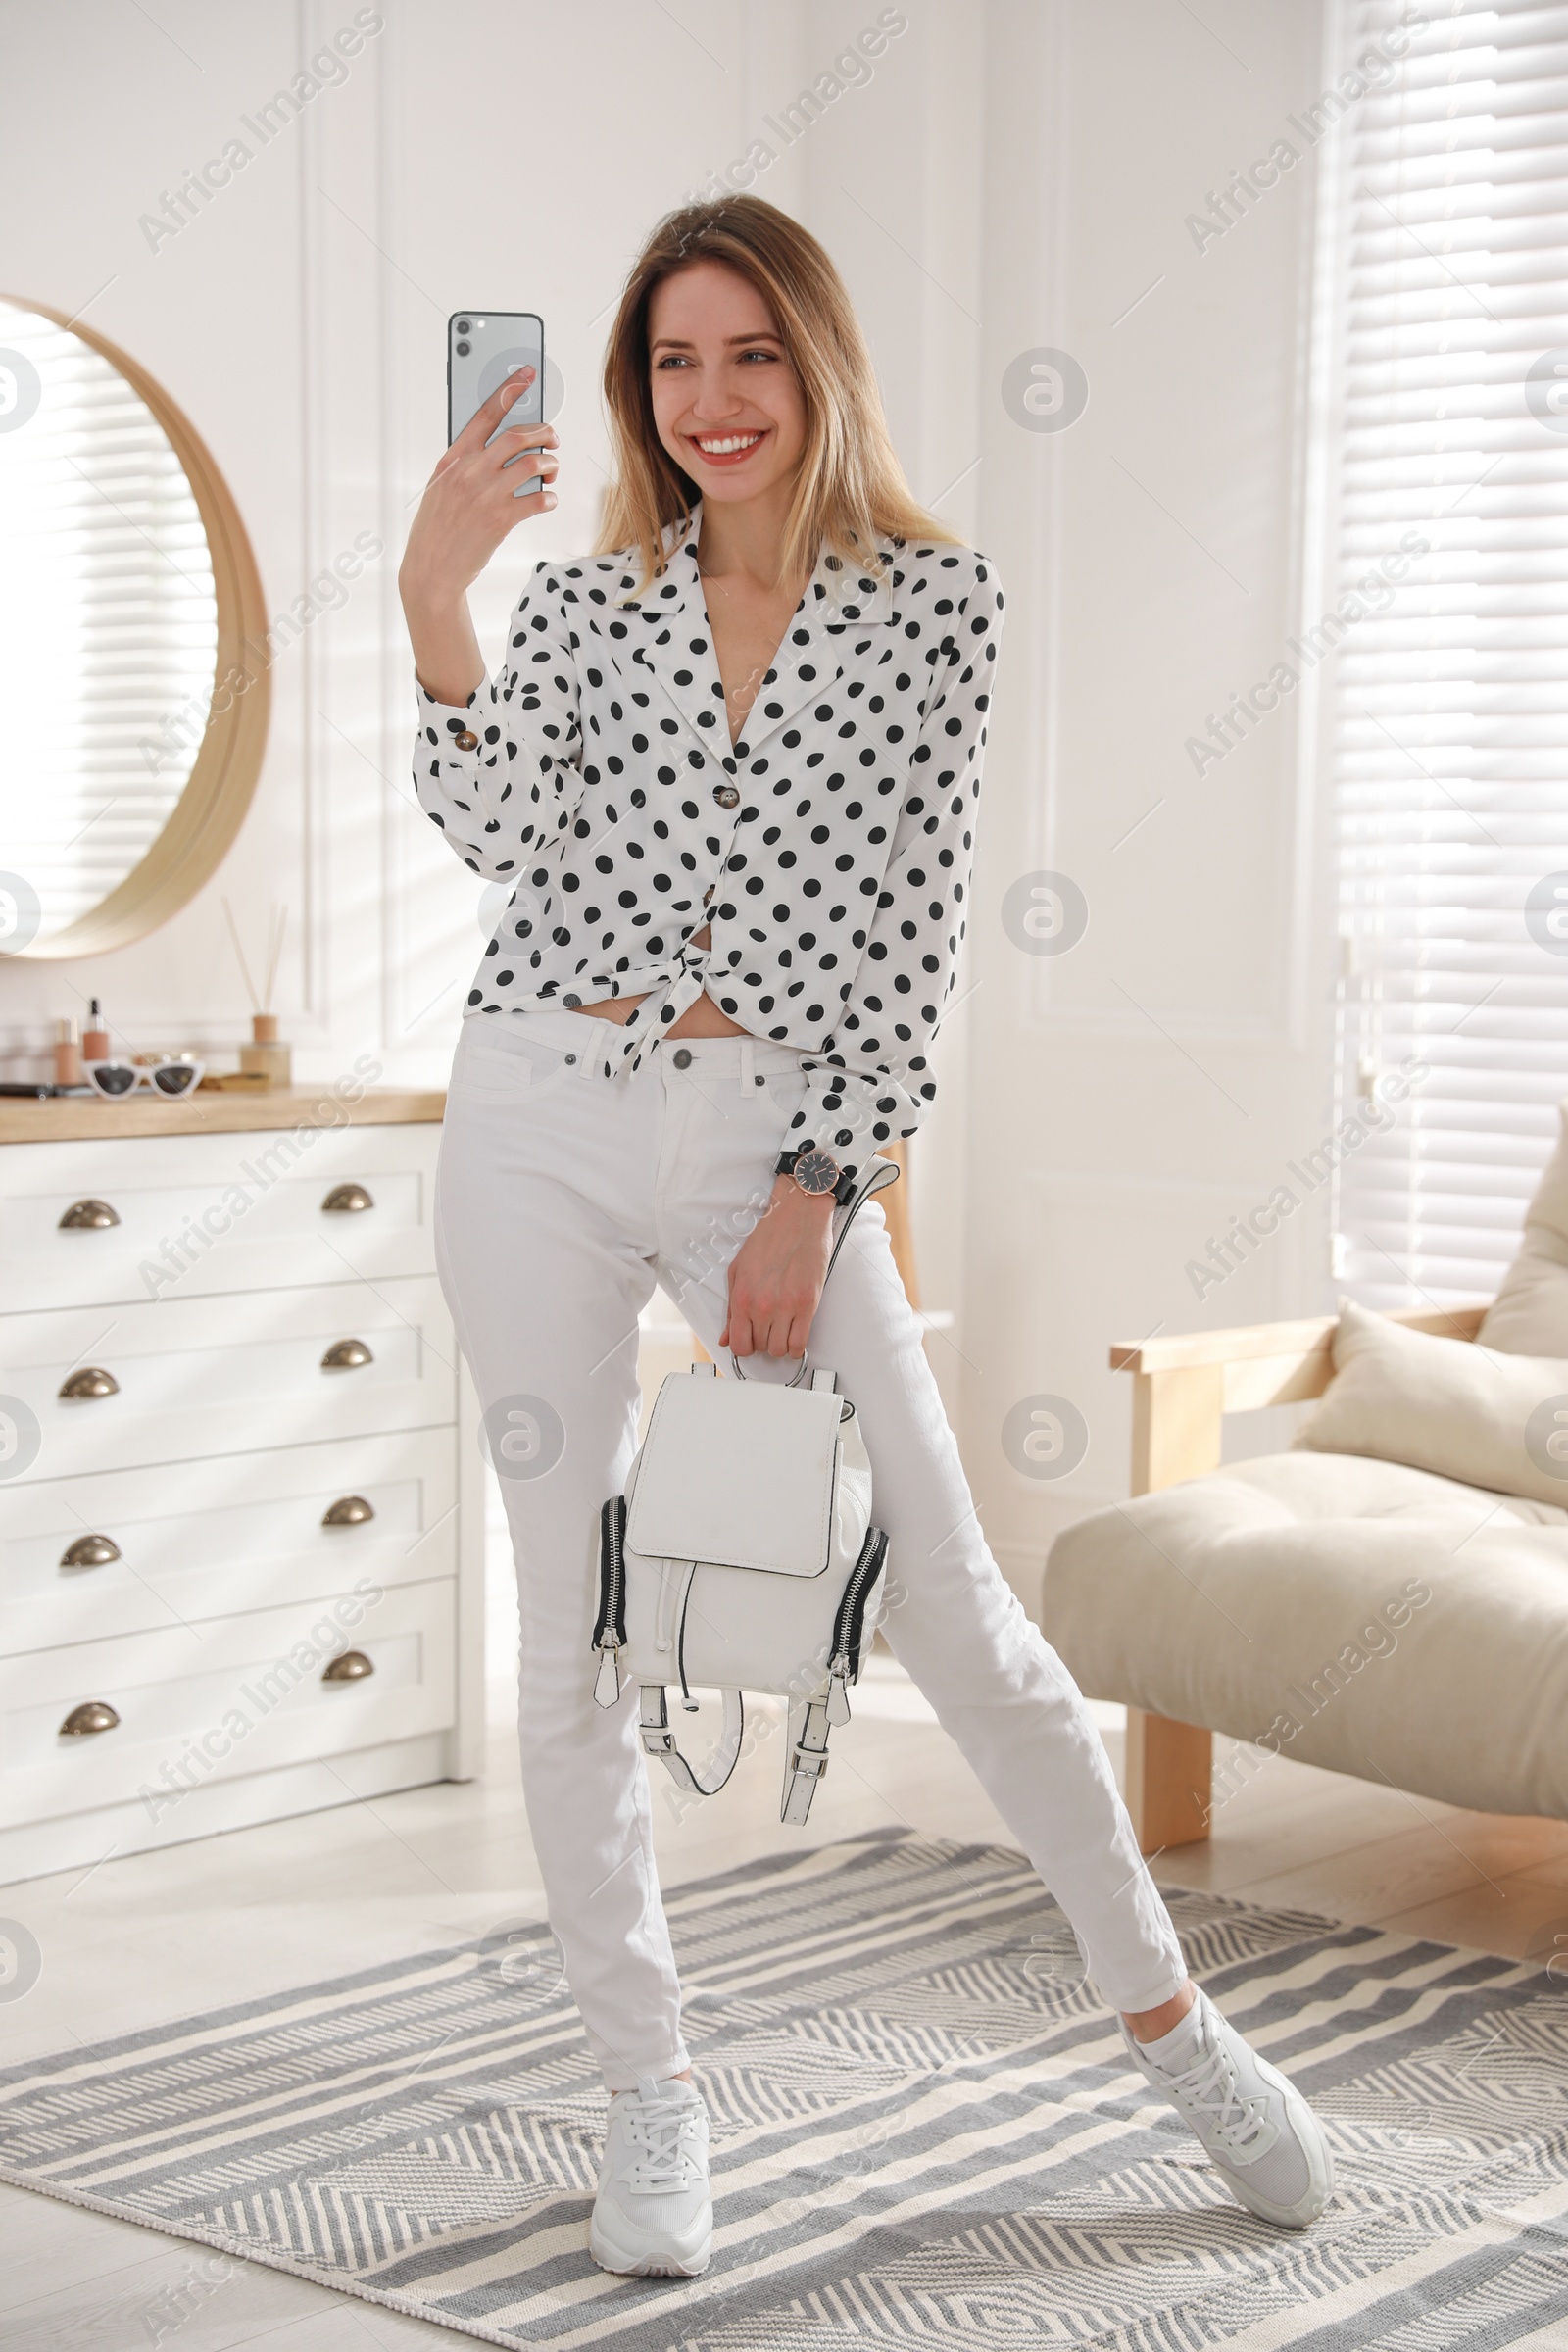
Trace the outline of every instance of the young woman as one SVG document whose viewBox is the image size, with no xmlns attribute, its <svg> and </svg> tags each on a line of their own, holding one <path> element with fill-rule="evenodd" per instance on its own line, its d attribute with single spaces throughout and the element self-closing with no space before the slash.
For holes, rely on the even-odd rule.
<svg viewBox="0 0 1568 2352">
<path fill-rule="evenodd" d="M 500 671 L 488 685 L 466 593 L 514 527 L 556 506 L 557 434 L 546 425 L 496 431 L 525 376 L 503 386 L 442 459 L 422 498 L 400 575 L 418 677 L 417 797 L 468 866 L 514 891 L 469 994 L 448 1100 L 436 1208 L 441 1274 L 491 1432 L 524 1432 L 501 1461 L 521 1599 L 520 1729 L 526 1808 L 570 1985 L 612 2099 L 590 2251 L 611 2271 L 694 2276 L 710 2256 L 706 2113 L 681 2037 L 679 1988 L 659 1891 L 634 1690 L 608 1712 L 593 1701 L 599 1507 L 623 1486 L 635 1441 L 637 1314 L 662 1279 L 710 1352 L 798 1358 L 808 1339 L 858 1406 L 899 1594 L 886 1635 L 1068 1916 L 1138 2071 L 1178 2105 L 1239 2199 L 1278 2225 L 1303 2227 L 1329 2200 L 1330 2156 L 1308 2106 L 1194 1986 L 1079 1692 L 990 1557 L 875 1202 L 858 1216 L 824 1295 L 835 1193 L 880 1145 L 913 1133 L 934 1090 L 928 1059 L 964 931 L 974 819 L 1004 598 L 993 566 L 914 505 L 890 443 L 863 336 L 825 251 L 783 212 L 745 196 L 683 208 L 659 225 L 628 278 L 604 368 L 615 471 L 599 551 L 536 565 L 514 612 Z"/>
</svg>

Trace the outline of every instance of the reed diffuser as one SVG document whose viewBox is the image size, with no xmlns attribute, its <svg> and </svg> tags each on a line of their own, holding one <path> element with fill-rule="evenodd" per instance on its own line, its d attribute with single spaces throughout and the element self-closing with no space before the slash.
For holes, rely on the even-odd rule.
<svg viewBox="0 0 1568 2352">
<path fill-rule="evenodd" d="M 222 903 L 235 952 L 253 1008 L 252 1042 L 239 1048 L 241 1074 L 264 1079 L 270 1087 L 288 1087 L 292 1084 L 291 1048 L 278 1038 L 278 1017 L 271 1008 L 287 919 L 287 906 L 274 904 L 270 909 L 268 955 L 265 991 L 258 993 L 238 933 L 230 904 L 225 896 Z"/>
</svg>

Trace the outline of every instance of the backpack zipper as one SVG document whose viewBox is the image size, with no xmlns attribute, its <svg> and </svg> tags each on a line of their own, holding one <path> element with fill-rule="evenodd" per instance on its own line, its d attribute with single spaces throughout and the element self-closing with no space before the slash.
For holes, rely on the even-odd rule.
<svg viewBox="0 0 1568 2352">
<path fill-rule="evenodd" d="M 846 1685 L 858 1679 L 864 1614 L 870 1592 L 883 1570 L 889 1542 L 885 1533 L 872 1527 L 842 1595 L 834 1627 L 829 1671 L 828 1719 L 831 1725 L 850 1720 Z"/>
<path fill-rule="evenodd" d="M 623 1496 L 612 1496 L 603 1507 L 601 1518 L 601 1584 L 599 1619 L 595 1629 L 593 1645 L 602 1653 L 595 1684 L 594 1694 L 597 1703 L 605 1707 L 614 1704 L 620 1693 L 619 1650 L 626 1639 L 623 1553 L 626 1508 Z"/>
</svg>

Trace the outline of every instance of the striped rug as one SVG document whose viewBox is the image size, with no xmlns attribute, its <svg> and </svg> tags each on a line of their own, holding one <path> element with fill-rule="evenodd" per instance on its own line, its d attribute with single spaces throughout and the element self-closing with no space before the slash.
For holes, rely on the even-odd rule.
<svg viewBox="0 0 1568 2352">
<path fill-rule="evenodd" d="M 851 2352 L 860 2346 L 1092 2345 L 1119 2352 L 1376 2347 L 1397 2352 L 1568 2342 L 1568 1993 L 1536 1967 L 1178 1889 L 1167 1896 L 1192 1968 L 1252 2042 L 1300 2082 L 1332 2132 L 1340 2188 L 1334 2207 L 1307 2233 L 1279 2232 L 1236 2207 L 1172 2112 L 1149 2097 L 1082 1973 L 1070 1930 L 1018 1853 L 888 1834 L 735 1870 L 669 1893 L 697 2071 L 712 2114 L 717 2244 L 702 2281 L 615 2281 L 592 2266 L 585 2242 L 605 2108 L 547 1930 L 500 1935 L 0 2074 L 0 2178 L 336 2286 L 500 2345 L 649 2352 Z"/>
</svg>

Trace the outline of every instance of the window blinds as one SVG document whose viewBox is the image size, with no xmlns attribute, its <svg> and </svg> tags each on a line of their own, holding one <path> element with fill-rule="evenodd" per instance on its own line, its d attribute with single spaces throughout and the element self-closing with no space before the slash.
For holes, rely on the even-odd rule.
<svg viewBox="0 0 1568 2352">
<path fill-rule="evenodd" d="M 178 459 L 152 413 L 105 357 L 38 314 L 0 302 L 0 358 L 10 407 L 0 414 L 0 706 L 6 712 L 5 754 L 0 769 L 0 865 L 21 875 L 41 900 L 46 934 L 90 909 L 142 858 L 173 811 L 203 734 L 214 684 L 218 625 L 212 566 L 201 515 Z"/>
<path fill-rule="evenodd" d="M 1568 1092 L 1568 7 L 1428 2 L 1399 73 L 1347 110 L 1331 190 L 1339 285 L 1339 477 L 1329 601 L 1354 593 L 1412 531 L 1426 546 L 1396 592 L 1374 589 L 1334 649 L 1326 713 L 1333 770 L 1342 957 L 1338 1085 L 1342 1117 L 1365 1102 L 1376 1080 L 1407 1063 L 1417 1079 L 1408 1100 L 1340 1164 L 1336 1220 L 1340 1285 L 1372 1305 L 1447 1304 L 1493 1292 L 1517 1244 L 1523 1209 L 1557 1133 L 1555 1102 Z M 1386 0 L 1348 0 L 1343 19 L 1349 62 L 1415 13 Z"/>
</svg>

